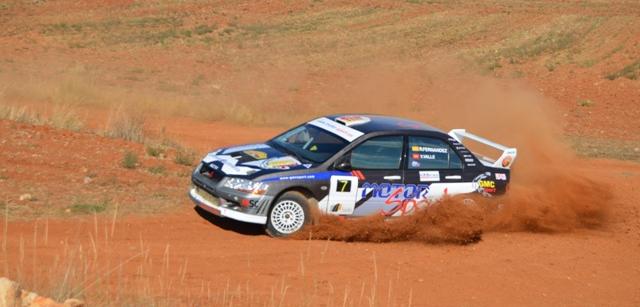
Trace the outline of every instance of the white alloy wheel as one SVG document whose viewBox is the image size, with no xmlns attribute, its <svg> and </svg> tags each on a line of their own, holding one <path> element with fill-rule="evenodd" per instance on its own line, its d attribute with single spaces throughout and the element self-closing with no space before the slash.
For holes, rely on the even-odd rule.
<svg viewBox="0 0 640 307">
<path fill-rule="evenodd" d="M 270 216 L 271 224 L 275 230 L 283 234 L 291 234 L 301 229 L 305 222 L 305 212 L 300 204 L 294 201 L 286 199 L 280 201 L 272 208 Z"/>
</svg>

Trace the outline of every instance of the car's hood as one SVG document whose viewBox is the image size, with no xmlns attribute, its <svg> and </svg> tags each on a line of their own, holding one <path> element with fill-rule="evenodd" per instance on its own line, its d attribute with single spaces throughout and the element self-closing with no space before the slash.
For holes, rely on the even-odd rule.
<svg viewBox="0 0 640 307">
<path fill-rule="evenodd" d="M 269 144 L 259 143 L 226 148 L 217 150 L 208 154 L 203 159 L 203 163 L 207 164 L 213 169 L 220 171 L 226 175 L 239 176 L 252 176 L 252 177 L 275 172 L 309 168 L 313 166 L 312 164 L 303 163 L 294 157 L 268 145 Z"/>
</svg>

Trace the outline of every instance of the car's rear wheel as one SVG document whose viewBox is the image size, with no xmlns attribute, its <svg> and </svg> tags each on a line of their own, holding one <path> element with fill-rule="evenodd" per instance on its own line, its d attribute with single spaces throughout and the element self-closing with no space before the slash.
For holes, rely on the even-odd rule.
<svg viewBox="0 0 640 307">
<path fill-rule="evenodd" d="M 311 213 L 309 209 L 309 201 L 303 194 L 293 191 L 285 193 L 277 199 L 270 209 L 267 220 L 266 231 L 270 236 L 277 237 L 284 237 L 289 236 L 299 231 L 311 221 Z"/>
</svg>

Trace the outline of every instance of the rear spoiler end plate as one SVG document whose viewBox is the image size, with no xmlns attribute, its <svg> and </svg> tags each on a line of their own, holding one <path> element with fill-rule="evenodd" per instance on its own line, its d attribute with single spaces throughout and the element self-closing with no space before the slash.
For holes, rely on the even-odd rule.
<svg viewBox="0 0 640 307">
<path fill-rule="evenodd" d="M 502 152 L 499 158 L 494 160 L 488 157 L 482 156 L 478 157 L 482 163 L 488 166 L 500 168 L 509 169 L 515 160 L 517 153 L 517 149 L 515 148 L 505 146 L 492 141 L 469 132 L 464 129 L 452 129 L 448 134 L 459 142 L 464 144 L 463 140 L 468 139 L 480 143 L 498 150 Z"/>
</svg>

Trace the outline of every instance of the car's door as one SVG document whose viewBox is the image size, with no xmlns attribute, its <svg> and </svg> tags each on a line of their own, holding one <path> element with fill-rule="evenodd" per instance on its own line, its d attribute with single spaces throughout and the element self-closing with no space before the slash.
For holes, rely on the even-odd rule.
<svg viewBox="0 0 640 307">
<path fill-rule="evenodd" d="M 425 200 L 433 201 L 440 198 L 447 194 L 451 195 L 460 193 L 467 190 L 468 180 L 465 175 L 461 159 L 457 152 L 444 140 L 439 138 L 426 136 L 408 136 L 407 139 L 405 170 L 405 184 L 418 186 L 427 191 L 416 201 L 421 202 Z"/>
<path fill-rule="evenodd" d="M 350 214 L 358 216 L 381 212 L 386 209 L 385 200 L 393 194 L 394 190 L 402 187 L 404 175 L 402 167 L 404 144 L 404 137 L 398 135 L 372 137 L 357 146 L 346 155 L 352 171 L 349 175 L 341 176 L 332 176 L 331 181 L 328 211 L 331 213 Z"/>
</svg>

